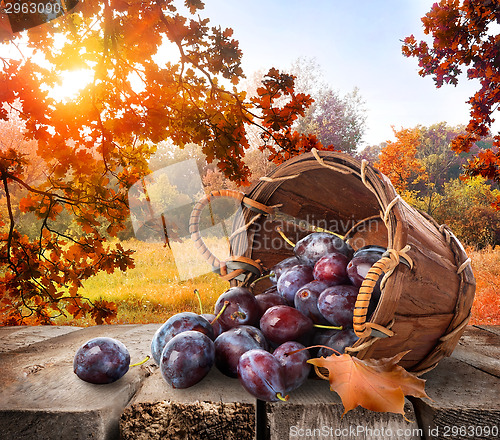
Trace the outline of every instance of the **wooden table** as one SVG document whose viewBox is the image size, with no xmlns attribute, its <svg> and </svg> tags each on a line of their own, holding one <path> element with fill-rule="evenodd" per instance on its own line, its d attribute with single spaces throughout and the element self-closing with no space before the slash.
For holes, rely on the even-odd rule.
<svg viewBox="0 0 500 440">
<path fill-rule="evenodd" d="M 110 385 L 92 385 L 78 379 L 72 369 L 73 356 L 80 345 L 93 337 L 108 336 L 121 340 L 128 348 L 134 363 L 149 355 L 150 340 L 160 324 L 98 326 L 86 328 L 68 327 L 0 327 L 0 440 L 128 439 L 132 440 L 169 439 L 279 440 L 288 439 L 322 440 L 327 439 L 500 439 L 500 328 L 491 326 L 469 326 L 452 356 L 441 361 L 438 367 L 422 376 L 426 381 L 426 390 L 431 399 L 409 399 L 406 404 L 406 421 L 400 414 L 378 413 L 358 408 L 341 417 L 343 407 L 337 395 L 330 391 L 327 381 L 313 379 L 291 395 L 287 403 L 267 403 L 256 400 L 241 387 L 238 380 L 225 377 L 214 368 L 208 377 L 194 387 L 184 390 L 174 390 L 163 381 L 157 368 L 152 361 L 131 369 L 122 379 Z"/>
</svg>

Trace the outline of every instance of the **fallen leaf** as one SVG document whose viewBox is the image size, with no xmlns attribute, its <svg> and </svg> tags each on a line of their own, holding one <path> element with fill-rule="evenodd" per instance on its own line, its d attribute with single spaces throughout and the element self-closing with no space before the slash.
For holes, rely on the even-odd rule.
<svg viewBox="0 0 500 440">
<path fill-rule="evenodd" d="M 342 400 L 344 411 L 343 415 L 358 406 L 374 411 L 398 413 L 404 415 L 404 398 L 406 394 L 416 397 L 428 397 L 425 391 L 425 380 L 420 379 L 397 364 L 407 352 L 402 352 L 391 358 L 362 360 L 347 354 L 310 359 L 308 362 L 315 366 L 319 376 L 325 378 L 316 368 L 323 367 L 327 369 L 329 373 L 328 379 L 330 383 L 330 389 L 338 393 Z"/>
</svg>

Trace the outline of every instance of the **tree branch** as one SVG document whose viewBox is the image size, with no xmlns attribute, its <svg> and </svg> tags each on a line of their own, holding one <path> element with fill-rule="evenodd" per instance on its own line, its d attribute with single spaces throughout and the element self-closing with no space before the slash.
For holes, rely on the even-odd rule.
<svg viewBox="0 0 500 440">
<path fill-rule="evenodd" d="M 10 225 L 9 226 L 9 231 L 7 241 L 7 259 L 9 266 L 13 269 L 16 274 L 18 274 L 17 269 L 13 263 L 10 255 L 15 223 L 12 209 L 11 198 L 7 180 L 7 173 L 2 173 L 2 181 L 4 186 L 4 190 L 6 195 L 6 200 L 9 218 Z"/>
</svg>

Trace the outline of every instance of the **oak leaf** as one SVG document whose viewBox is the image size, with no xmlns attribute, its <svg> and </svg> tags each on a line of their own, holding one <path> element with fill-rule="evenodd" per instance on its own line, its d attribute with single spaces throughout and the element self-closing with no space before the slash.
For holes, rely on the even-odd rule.
<svg viewBox="0 0 500 440">
<path fill-rule="evenodd" d="M 311 359 L 307 362 L 313 364 L 319 376 L 329 380 L 331 390 L 337 392 L 341 398 L 344 408 L 344 414 L 358 406 L 377 412 L 390 412 L 404 414 L 404 398 L 406 394 L 416 397 L 428 397 L 424 390 L 425 380 L 416 377 L 397 364 L 408 351 L 397 354 L 392 358 L 362 360 L 346 354 Z M 325 367 L 329 373 L 328 379 L 319 372 L 317 367 Z"/>
</svg>

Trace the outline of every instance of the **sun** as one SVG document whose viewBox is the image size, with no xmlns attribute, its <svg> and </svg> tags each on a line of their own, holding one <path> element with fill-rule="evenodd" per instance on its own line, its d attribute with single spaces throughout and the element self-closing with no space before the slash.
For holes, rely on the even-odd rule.
<svg viewBox="0 0 500 440">
<path fill-rule="evenodd" d="M 78 94 L 78 92 L 94 80 L 94 71 L 90 69 L 80 69 L 78 70 L 64 71 L 61 84 L 52 88 L 49 94 L 55 101 L 68 101 L 75 98 Z"/>
</svg>

